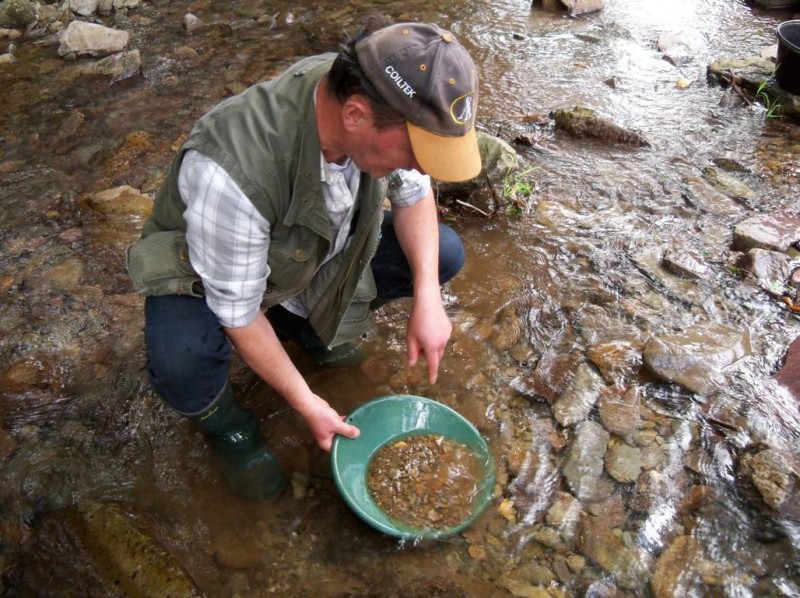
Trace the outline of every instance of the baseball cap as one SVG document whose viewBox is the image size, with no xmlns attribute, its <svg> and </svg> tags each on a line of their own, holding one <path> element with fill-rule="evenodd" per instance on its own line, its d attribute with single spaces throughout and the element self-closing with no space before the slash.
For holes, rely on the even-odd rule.
<svg viewBox="0 0 800 598">
<path fill-rule="evenodd" d="M 412 23 L 398 23 L 378 30 L 356 43 L 355 49 L 358 61 L 367 78 L 384 100 L 406 119 L 410 139 L 415 158 L 425 172 L 434 178 L 446 182 L 464 181 L 475 177 L 481 172 L 481 161 L 474 124 L 478 100 L 478 83 L 477 70 L 468 52 L 450 32 L 432 24 Z"/>
</svg>

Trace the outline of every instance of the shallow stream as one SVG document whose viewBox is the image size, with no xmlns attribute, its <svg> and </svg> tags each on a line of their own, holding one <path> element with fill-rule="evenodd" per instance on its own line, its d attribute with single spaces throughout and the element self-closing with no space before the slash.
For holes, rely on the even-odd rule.
<svg viewBox="0 0 800 598">
<path fill-rule="evenodd" d="M 83 501 L 121 502 L 134 508 L 151 533 L 208 596 L 667 596 L 800 596 L 800 523 L 756 508 L 735 484 L 739 452 L 762 442 L 797 460 L 799 426 L 797 402 L 787 401 L 769 380 L 800 331 L 800 319 L 762 289 L 744 283 L 730 266 L 732 227 L 752 212 L 799 214 L 800 130 L 795 123 L 767 117 L 763 106 L 721 107 L 724 90 L 706 81 L 706 67 L 717 58 L 755 55 L 775 42 L 774 28 L 791 14 L 762 11 L 740 0 L 609 0 L 602 12 L 577 18 L 524 0 L 328 2 L 324 3 L 173 1 L 155 0 L 103 21 L 130 31 L 143 60 L 143 77 L 117 82 L 80 78 L 52 45 L 29 39 L 14 40 L 17 63 L 0 66 L 0 325 L 4 366 L 0 418 L 1 587 L 11 596 L 119 595 L 70 510 Z M 326 463 L 296 415 L 237 362 L 233 378 L 242 399 L 261 419 L 270 444 L 294 480 L 293 491 L 271 505 L 241 501 L 226 487 L 201 436 L 148 392 L 143 370 L 140 304 L 122 270 L 121 251 L 136 237 L 141 217 L 93 212 L 84 194 L 126 184 L 152 196 L 175 148 L 197 118 L 225 97 L 276 74 L 299 57 L 330 49 L 373 8 L 399 18 L 436 22 L 452 30 L 472 52 L 481 73 L 481 130 L 511 142 L 523 135 L 532 143 L 516 144 L 522 181 L 532 188 L 512 217 L 471 196 L 461 203 L 442 199 L 442 216 L 462 234 L 469 257 L 465 269 L 445 290 L 455 329 L 436 386 L 426 384 L 423 368 L 405 366 L 405 303 L 390 304 L 378 312 L 365 366 L 351 370 L 318 371 L 293 347 L 288 347 L 315 390 L 344 413 L 371 398 L 399 392 L 429 396 L 458 409 L 487 436 L 499 471 L 496 500 L 470 530 L 450 540 L 413 545 L 382 536 L 355 518 L 337 494 Z M 628 437 L 612 435 L 609 446 L 632 445 L 641 453 L 641 475 L 627 484 L 603 474 L 592 496 L 576 502 L 562 471 L 575 429 L 552 419 L 557 374 L 542 382 L 542 363 L 567 364 L 571 376 L 593 347 L 640 348 L 653 336 L 673 334 L 698 325 L 748 330 L 753 353 L 737 362 L 723 386 L 706 396 L 652 378 L 634 361 L 614 373 L 607 386 L 638 389 L 637 424 Z M 722 162 L 742 167 L 733 174 L 755 192 L 754 198 L 725 214 L 697 210 L 686 200 L 685 181 Z M 648 138 L 650 147 L 635 148 L 570 137 L 554 128 L 549 113 L 583 105 Z M 668 250 L 686 250 L 704 257 L 708 272 L 700 281 L 677 281 L 659 273 L 658 260 Z M 689 50 L 680 67 L 665 59 L 656 42 L 664 33 L 678 36 Z M 187 37 L 181 23 L 187 11 L 207 22 L 204 30 Z M 586 421 L 602 420 L 595 408 Z"/>
</svg>

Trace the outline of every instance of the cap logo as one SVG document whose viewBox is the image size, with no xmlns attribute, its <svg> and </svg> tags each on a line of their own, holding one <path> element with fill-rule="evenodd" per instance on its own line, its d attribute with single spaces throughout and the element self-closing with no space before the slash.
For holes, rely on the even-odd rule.
<svg viewBox="0 0 800 598">
<path fill-rule="evenodd" d="M 385 73 L 389 74 L 389 77 L 401 90 L 404 93 L 409 97 L 414 97 L 416 90 L 408 84 L 402 76 L 397 71 L 393 66 L 390 65 L 385 68 Z"/>
<path fill-rule="evenodd" d="M 469 123 L 473 117 L 472 98 L 474 91 L 458 97 L 450 104 L 450 114 L 456 124 L 463 125 Z"/>
</svg>

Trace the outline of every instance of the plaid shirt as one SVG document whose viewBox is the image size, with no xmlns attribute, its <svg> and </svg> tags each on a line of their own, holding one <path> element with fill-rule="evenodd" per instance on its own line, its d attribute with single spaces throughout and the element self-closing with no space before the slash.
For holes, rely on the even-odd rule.
<svg viewBox="0 0 800 598">
<path fill-rule="evenodd" d="M 268 258 L 270 242 L 270 226 L 227 173 L 215 161 L 191 149 L 184 155 L 178 179 L 179 192 L 187 207 L 184 214 L 187 225 L 187 240 L 191 264 L 203 281 L 208 306 L 224 327 L 243 327 L 252 322 L 258 313 L 269 275 Z M 331 222 L 333 237 L 328 259 L 342 251 L 346 245 L 361 173 L 350 160 L 343 166 L 326 163 L 321 155 L 321 176 L 323 193 Z M 412 170 L 398 170 L 390 175 L 388 198 L 393 207 L 411 206 L 423 198 L 430 189 L 430 178 Z M 285 307 L 298 315 L 307 317 L 307 310 L 297 296 L 283 303 Z"/>
</svg>

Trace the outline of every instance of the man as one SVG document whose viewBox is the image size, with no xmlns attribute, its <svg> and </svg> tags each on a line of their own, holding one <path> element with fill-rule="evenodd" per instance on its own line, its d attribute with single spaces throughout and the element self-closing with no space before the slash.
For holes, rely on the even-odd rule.
<svg viewBox="0 0 800 598">
<path fill-rule="evenodd" d="M 128 268 L 137 289 L 145 296 L 145 338 L 150 378 L 156 393 L 205 432 L 220 457 L 229 480 L 250 497 L 270 497 L 279 493 L 286 480 L 260 438 L 256 419 L 235 402 L 228 378 L 229 355 L 234 346 L 248 366 L 303 416 L 321 449 L 329 451 L 334 434 L 355 438 L 360 432 L 311 390 L 282 347 L 282 338 L 299 342 L 320 365 L 335 367 L 359 362 L 364 351 L 355 341 L 366 331 L 371 307 L 402 296 L 413 296 L 407 332 L 409 364 L 425 356 L 431 383 L 436 381 L 439 363 L 452 328 L 441 301 L 440 285 L 458 272 L 465 259 L 461 242 L 452 230 L 439 224 L 428 175 L 447 182 L 477 177 L 481 167 L 474 126 L 478 96 L 476 68 L 466 51 L 450 33 L 431 24 L 392 24 L 372 16 L 358 37 L 344 45 L 338 55 L 330 54 L 303 59 L 274 80 L 257 85 L 217 106 L 197 123 L 174 160 L 138 243 L 128 251 Z M 388 196 L 393 210 L 384 215 L 381 205 Z"/>
</svg>

